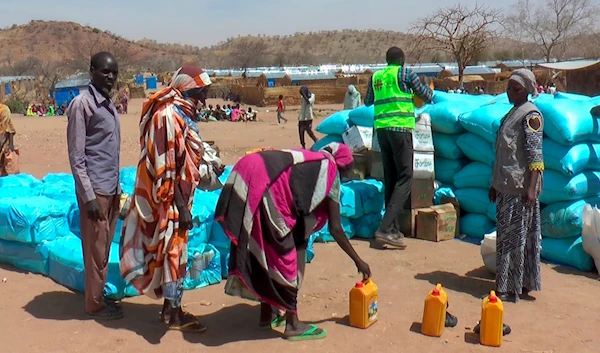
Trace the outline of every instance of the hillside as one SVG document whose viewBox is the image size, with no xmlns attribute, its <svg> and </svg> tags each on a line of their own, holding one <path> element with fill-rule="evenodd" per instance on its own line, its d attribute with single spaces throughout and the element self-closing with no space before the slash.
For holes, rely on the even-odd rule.
<svg viewBox="0 0 600 353">
<path fill-rule="evenodd" d="M 232 38 L 208 48 L 200 48 L 188 45 L 158 43 L 150 39 L 135 41 L 129 40 L 107 31 L 71 22 L 47 21 L 32 21 L 27 24 L 0 30 L 0 46 L 3 50 L 0 65 L 0 74 L 9 75 L 38 74 L 42 71 L 57 73 L 63 76 L 78 70 L 86 70 L 89 64 L 89 57 L 96 51 L 107 50 L 115 54 L 122 68 L 160 72 L 175 69 L 184 63 L 197 64 L 206 68 L 310 65 L 330 63 L 370 63 L 383 62 L 386 49 L 393 45 L 409 48 L 412 37 L 400 32 L 368 30 L 364 31 L 350 30 L 310 32 L 283 36 L 243 36 Z M 501 60 L 520 59 L 524 54 L 530 59 L 534 51 L 517 42 L 503 39 L 497 41 L 479 60 Z M 418 59 L 422 62 L 441 62 L 454 60 L 440 53 L 434 52 Z M 415 61 L 411 53 L 407 51 L 408 61 Z"/>
</svg>

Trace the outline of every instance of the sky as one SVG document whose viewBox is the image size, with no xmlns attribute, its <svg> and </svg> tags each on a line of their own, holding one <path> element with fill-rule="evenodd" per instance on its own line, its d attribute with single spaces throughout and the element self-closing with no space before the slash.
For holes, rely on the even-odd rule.
<svg viewBox="0 0 600 353">
<path fill-rule="evenodd" d="M 282 35 L 321 30 L 362 29 L 378 29 L 398 31 L 406 31 L 414 22 L 438 8 L 458 4 L 457 0 L 272 0 L 181 0 L 175 1 L 151 0 L 0 0 L 0 28 L 23 24 L 33 20 L 71 21 L 109 31 L 129 39 L 137 40 L 145 38 L 166 42 L 203 46 L 209 46 L 238 35 Z M 496 6 L 500 3 L 507 8 L 514 0 L 505 3 L 491 0 L 461 0 L 461 4 L 471 6 L 476 4 Z"/>
</svg>

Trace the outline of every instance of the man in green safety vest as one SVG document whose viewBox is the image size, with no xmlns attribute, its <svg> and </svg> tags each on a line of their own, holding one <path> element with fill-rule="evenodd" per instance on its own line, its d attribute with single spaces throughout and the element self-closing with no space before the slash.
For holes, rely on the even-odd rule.
<svg viewBox="0 0 600 353">
<path fill-rule="evenodd" d="M 384 180 L 386 211 L 375 236 L 378 243 L 389 245 L 404 249 L 406 245 L 403 240 L 404 236 L 399 229 L 401 213 L 408 209 L 410 213 L 413 169 L 413 148 L 412 131 L 415 127 L 415 105 L 413 99 L 414 94 L 426 103 L 432 102 L 433 92 L 427 85 L 422 84 L 417 75 L 404 65 L 405 57 L 404 53 L 399 47 L 391 47 L 386 54 L 387 67 L 374 73 L 368 87 L 364 102 L 366 106 L 374 106 L 375 113 L 374 124 L 380 148 L 384 174 Z"/>
</svg>

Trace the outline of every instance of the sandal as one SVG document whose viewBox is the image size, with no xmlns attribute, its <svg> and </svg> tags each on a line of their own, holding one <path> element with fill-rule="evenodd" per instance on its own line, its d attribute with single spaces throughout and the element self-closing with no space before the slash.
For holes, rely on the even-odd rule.
<svg viewBox="0 0 600 353">
<path fill-rule="evenodd" d="M 271 322 L 266 324 L 262 323 L 259 323 L 259 327 L 265 329 L 273 329 L 279 327 L 285 326 L 286 324 L 286 319 L 285 315 L 281 316 L 277 315 Z"/>
<path fill-rule="evenodd" d="M 207 331 L 207 327 L 203 325 L 199 322 L 198 318 L 192 314 L 187 312 L 183 312 L 183 322 L 178 322 L 180 323 L 174 324 L 168 323 L 167 325 L 169 329 L 174 330 L 185 332 L 203 333 L 203 332 Z"/>
<path fill-rule="evenodd" d="M 327 335 L 327 331 L 323 329 L 318 328 L 315 324 L 310 324 L 310 329 L 309 329 L 305 332 L 299 335 L 287 336 L 286 339 L 290 341 L 316 340 L 325 338 Z M 317 333 L 315 333 L 319 330 L 321 330 L 321 332 Z"/>
<path fill-rule="evenodd" d="M 101 310 L 91 313 L 87 313 L 87 316 L 93 319 L 100 320 L 117 320 L 123 318 L 123 312 L 119 309 L 113 306 L 105 305 Z"/>
</svg>

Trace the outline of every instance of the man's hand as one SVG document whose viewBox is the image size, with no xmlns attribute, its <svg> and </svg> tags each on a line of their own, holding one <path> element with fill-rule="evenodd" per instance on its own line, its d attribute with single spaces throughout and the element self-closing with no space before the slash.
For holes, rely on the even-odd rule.
<svg viewBox="0 0 600 353">
<path fill-rule="evenodd" d="M 106 219 L 102 213 L 101 208 L 97 200 L 98 199 L 95 199 L 90 201 L 85 204 L 85 210 L 88 217 L 90 219 L 94 221 L 101 221 Z"/>
</svg>

